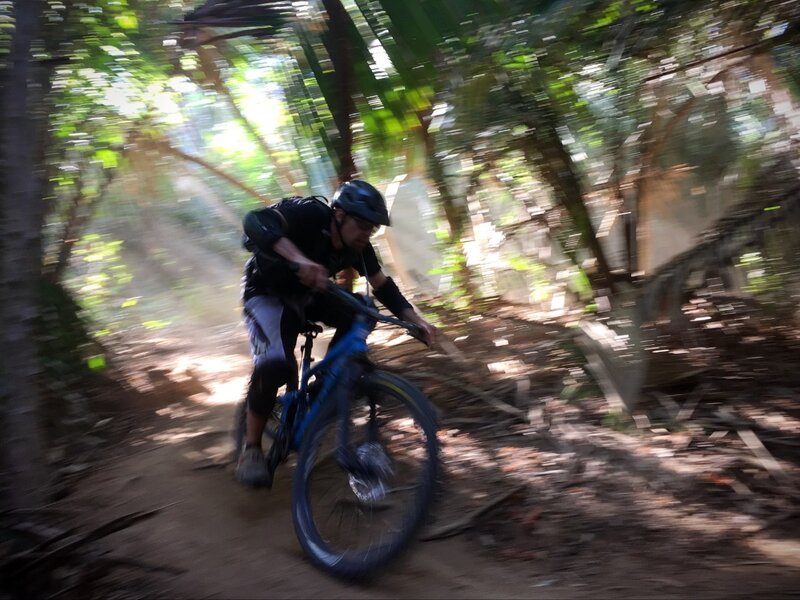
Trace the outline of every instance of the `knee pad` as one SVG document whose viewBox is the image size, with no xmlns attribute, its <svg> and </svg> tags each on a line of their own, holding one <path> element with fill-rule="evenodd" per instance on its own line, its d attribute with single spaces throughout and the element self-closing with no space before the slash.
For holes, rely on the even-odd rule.
<svg viewBox="0 0 800 600">
<path fill-rule="evenodd" d="M 296 388 L 296 367 L 293 362 L 271 360 L 256 363 L 250 379 L 247 395 L 247 404 L 249 409 L 261 416 L 267 416 L 271 411 L 279 388 L 286 383 L 290 388 L 294 382 Z"/>
</svg>

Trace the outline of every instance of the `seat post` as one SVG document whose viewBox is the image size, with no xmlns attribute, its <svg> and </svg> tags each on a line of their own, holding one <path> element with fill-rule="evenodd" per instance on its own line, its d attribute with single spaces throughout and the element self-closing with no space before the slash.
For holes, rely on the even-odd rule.
<svg viewBox="0 0 800 600">
<path fill-rule="evenodd" d="M 301 347 L 301 375 L 308 369 L 313 359 L 311 352 L 313 348 L 313 339 L 323 330 L 320 326 L 312 322 L 307 322 L 302 335 L 304 336 L 305 340 Z"/>
</svg>

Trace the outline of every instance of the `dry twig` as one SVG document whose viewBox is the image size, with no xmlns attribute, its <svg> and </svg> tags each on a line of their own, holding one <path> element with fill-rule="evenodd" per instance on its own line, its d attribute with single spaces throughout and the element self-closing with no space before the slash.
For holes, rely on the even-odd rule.
<svg viewBox="0 0 800 600">
<path fill-rule="evenodd" d="M 516 494 L 527 487 L 527 484 L 522 484 L 494 498 L 456 521 L 436 529 L 420 538 L 423 541 L 430 541 L 454 536 L 459 534 L 474 526 L 476 520 L 484 514 L 503 503 Z"/>
<path fill-rule="evenodd" d="M 416 370 L 416 375 L 432 379 L 449 386 L 464 391 L 481 400 L 497 410 L 514 416 L 526 422 L 526 415 L 525 411 L 499 400 L 483 390 L 475 386 L 460 381 L 454 377 L 440 374 L 425 370 Z M 408 375 L 413 378 L 413 373 Z"/>
</svg>

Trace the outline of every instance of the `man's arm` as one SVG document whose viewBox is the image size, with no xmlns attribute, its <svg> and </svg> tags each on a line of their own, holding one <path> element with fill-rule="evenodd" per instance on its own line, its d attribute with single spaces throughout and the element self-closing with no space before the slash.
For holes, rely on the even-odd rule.
<svg viewBox="0 0 800 600">
<path fill-rule="evenodd" d="M 286 221 L 278 211 L 271 207 L 250 211 L 243 219 L 243 229 L 245 236 L 244 245 L 246 249 L 252 252 L 257 250 L 266 251 L 271 250 L 274 243 L 283 236 L 286 228 Z"/>
<path fill-rule="evenodd" d="M 273 251 L 289 261 L 296 263 L 298 266 L 297 276 L 301 283 L 313 289 L 325 289 L 329 283 L 328 274 L 327 270 L 321 265 L 309 259 L 289 238 L 281 237 L 272 246 Z"/>
<path fill-rule="evenodd" d="M 381 269 L 367 278 L 375 293 L 376 297 L 402 320 L 415 324 L 420 327 L 425 341 L 428 345 L 432 344 L 436 336 L 436 331 L 434 327 L 418 314 L 415 310 L 400 292 L 396 285 L 391 278 L 387 277 L 383 271 Z"/>
<path fill-rule="evenodd" d="M 243 227 L 246 238 L 245 246 L 249 251 L 257 252 L 274 253 L 298 265 L 297 278 L 305 285 L 313 289 L 323 289 L 328 283 L 328 272 L 322 265 L 312 261 L 285 235 L 289 228 L 287 220 L 279 210 L 271 207 L 252 211 L 245 216 Z"/>
</svg>

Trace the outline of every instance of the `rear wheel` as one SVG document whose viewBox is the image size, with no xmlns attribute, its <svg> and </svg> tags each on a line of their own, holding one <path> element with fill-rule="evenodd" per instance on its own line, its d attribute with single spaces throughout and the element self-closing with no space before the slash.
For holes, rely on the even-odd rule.
<svg viewBox="0 0 800 600">
<path fill-rule="evenodd" d="M 324 570 L 341 577 L 358 578 L 368 575 L 395 557 L 408 545 L 423 522 L 433 498 L 438 471 L 438 458 L 435 416 L 427 398 L 414 386 L 397 376 L 378 371 L 366 375 L 358 384 L 349 406 L 347 418 L 349 447 L 363 467 L 360 473 L 349 472 L 336 461 L 337 434 L 341 420 L 334 401 L 326 403 L 305 434 L 294 477 L 293 500 L 293 517 L 297 536 L 304 550 L 313 562 Z"/>
</svg>

